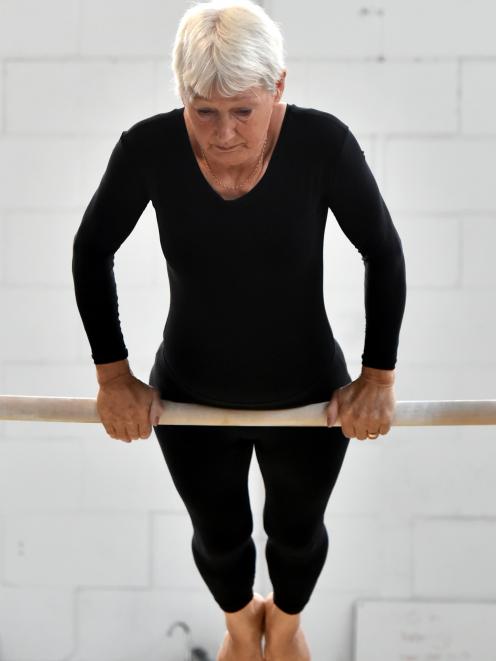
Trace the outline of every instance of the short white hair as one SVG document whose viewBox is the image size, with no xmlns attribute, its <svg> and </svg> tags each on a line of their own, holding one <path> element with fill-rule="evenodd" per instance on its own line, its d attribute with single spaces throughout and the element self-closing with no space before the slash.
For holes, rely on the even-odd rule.
<svg viewBox="0 0 496 661">
<path fill-rule="evenodd" d="M 265 11 L 261 6 L 250 0 L 213 0 L 194 4 L 183 14 L 178 27 L 172 52 L 172 66 L 175 82 L 175 93 L 189 103 L 195 96 L 209 98 L 216 92 L 227 97 L 242 93 L 254 86 L 260 86 L 273 93 L 285 67 L 283 38 L 279 26 Z"/>
</svg>

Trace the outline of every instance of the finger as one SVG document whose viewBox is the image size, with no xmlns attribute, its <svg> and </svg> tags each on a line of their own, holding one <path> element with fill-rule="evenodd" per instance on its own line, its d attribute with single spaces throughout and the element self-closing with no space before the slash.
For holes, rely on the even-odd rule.
<svg viewBox="0 0 496 661">
<path fill-rule="evenodd" d="M 356 434 L 357 439 L 360 440 L 365 440 L 367 437 L 367 431 L 357 429 Z"/>
<path fill-rule="evenodd" d="M 327 408 L 327 424 L 329 427 L 333 426 L 336 421 L 338 417 L 338 401 L 335 393 L 332 397 L 328 407 Z"/>
<path fill-rule="evenodd" d="M 117 426 L 116 424 L 117 438 L 120 440 L 127 442 L 131 442 L 131 439 L 127 431 L 126 426 L 121 424 L 122 425 Z"/>
<path fill-rule="evenodd" d="M 158 425 L 160 416 L 164 411 L 164 407 L 160 398 L 160 393 L 156 390 L 154 390 L 152 402 L 150 408 L 149 416 L 149 420 L 150 424 L 155 426 Z"/>
<path fill-rule="evenodd" d="M 353 426 L 351 422 L 352 418 L 346 410 L 341 411 L 340 419 L 342 432 L 347 438 L 351 438 L 353 435 Z"/>
<path fill-rule="evenodd" d="M 139 437 L 139 426 L 137 423 L 133 422 L 128 422 L 130 423 L 126 423 L 125 427 L 127 436 L 132 440 L 137 440 Z"/>
<path fill-rule="evenodd" d="M 350 439 L 354 437 L 355 435 L 354 425 L 344 424 L 346 425 L 342 426 L 342 431 L 344 435 Z"/>
<path fill-rule="evenodd" d="M 105 429 L 107 433 L 110 437 L 115 438 L 116 434 L 116 431 L 114 425 L 111 423 L 104 422 L 103 424 Z"/>
<path fill-rule="evenodd" d="M 380 426 L 379 433 L 383 435 L 387 434 L 389 432 L 391 425 L 389 424 L 385 424 L 385 423 Z"/>
<path fill-rule="evenodd" d="M 149 437 L 152 431 L 152 427 L 149 422 L 148 420 L 142 420 L 139 425 L 139 434 L 141 439 L 144 439 Z"/>
</svg>

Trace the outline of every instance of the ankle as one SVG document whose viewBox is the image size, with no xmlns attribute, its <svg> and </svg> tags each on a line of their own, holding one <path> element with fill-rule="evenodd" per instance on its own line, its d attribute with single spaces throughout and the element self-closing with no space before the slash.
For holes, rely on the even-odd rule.
<svg viewBox="0 0 496 661">
<path fill-rule="evenodd" d="M 266 634 L 271 638 L 271 633 L 275 633 L 278 637 L 282 635 L 285 639 L 290 639 L 297 632 L 300 627 L 301 621 L 301 613 L 289 614 L 279 608 L 273 601 L 272 593 L 266 598 L 265 621 Z"/>
<path fill-rule="evenodd" d="M 262 596 L 257 595 L 243 608 L 235 612 L 229 613 L 224 611 L 226 626 L 233 640 L 240 641 L 246 640 L 253 637 L 255 632 L 259 630 L 261 626 L 261 620 L 264 616 L 265 606 Z"/>
<path fill-rule="evenodd" d="M 290 622 L 300 621 L 301 617 L 301 612 L 293 614 L 288 613 L 283 610 L 277 606 L 274 602 L 273 593 L 271 592 L 265 599 L 265 606 L 266 614 L 270 615 L 271 617 Z"/>
<path fill-rule="evenodd" d="M 242 620 L 246 618 L 254 615 L 259 609 L 261 604 L 260 601 L 262 598 L 258 595 L 254 595 L 252 598 L 245 606 L 238 610 L 229 612 L 224 611 L 226 621 L 234 621 Z M 265 604 L 262 600 L 262 604 L 265 605 Z"/>
</svg>

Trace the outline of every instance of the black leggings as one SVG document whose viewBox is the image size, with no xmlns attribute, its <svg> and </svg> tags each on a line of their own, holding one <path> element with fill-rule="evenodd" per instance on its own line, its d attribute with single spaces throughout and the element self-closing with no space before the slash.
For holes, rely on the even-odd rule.
<svg viewBox="0 0 496 661">
<path fill-rule="evenodd" d="M 341 468 L 349 441 L 339 427 L 252 427 L 230 426 L 160 425 L 153 428 L 175 486 L 187 509 L 193 526 L 191 547 L 195 564 L 218 605 L 226 612 L 235 612 L 249 603 L 253 597 L 256 551 L 252 537 L 253 521 L 248 492 L 248 473 L 254 448 L 265 486 L 265 502 L 263 512 L 263 526 L 268 537 L 265 552 L 275 605 L 288 614 L 300 613 L 309 600 L 326 560 L 329 542 L 324 520 L 325 509 Z M 164 392 L 164 374 L 157 381 L 154 366 L 148 382 L 155 387 L 160 387 L 162 398 L 178 401 L 192 401 L 169 381 Z"/>
</svg>

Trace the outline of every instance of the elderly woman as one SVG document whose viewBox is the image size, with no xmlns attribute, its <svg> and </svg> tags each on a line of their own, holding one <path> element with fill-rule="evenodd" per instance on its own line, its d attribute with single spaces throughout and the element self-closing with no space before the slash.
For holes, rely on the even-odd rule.
<svg viewBox="0 0 496 661">
<path fill-rule="evenodd" d="M 282 102 L 286 74 L 280 30 L 263 9 L 248 0 L 223 2 L 215 1 L 189 7 L 179 25 L 173 51 L 173 69 L 182 107 L 141 119 L 120 135 L 74 239 L 73 266 L 76 299 L 95 362 L 99 387 L 97 408 L 108 436 L 125 441 L 150 437 L 152 426 L 174 483 L 193 523 L 192 552 L 198 570 L 225 615 L 227 630 L 217 658 L 224 660 L 302 661 L 311 655 L 300 625 L 300 613 L 309 600 L 325 562 L 329 540 L 323 516 L 351 438 L 370 439 L 389 433 L 395 402 L 393 387 L 398 344 L 406 297 L 405 266 L 401 242 L 361 148 L 347 124 L 329 112 Z M 133 229 L 150 200 L 155 210 L 170 283 L 170 310 L 147 384 L 132 375 L 120 326 L 112 257 Z M 365 261 L 365 337 L 361 374 L 352 381 L 342 352 L 328 322 L 323 299 L 323 240 L 328 208 Z M 328 427 L 239 427 L 158 425 L 162 399 L 227 408 L 280 409 L 327 401 Z M 254 448 L 267 491 L 262 522 L 267 533 L 266 558 L 273 591 L 265 599 L 253 591 L 256 558 L 247 478 Z M 331 427 L 338 415 L 341 426 Z"/>
</svg>

